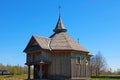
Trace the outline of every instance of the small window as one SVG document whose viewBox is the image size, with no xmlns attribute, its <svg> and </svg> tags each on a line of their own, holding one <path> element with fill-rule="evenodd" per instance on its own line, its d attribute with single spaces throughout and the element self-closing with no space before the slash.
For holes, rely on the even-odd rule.
<svg viewBox="0 0 120 80">
<path fill-rule="evenodd" d="M 81 57 L 76 57 L 76 63 L 79 64 L 80 64 L 81 60 Z"/>
<path fill-rule="evenodd" d="M 84 60 L 85 59 L 85 55 L 82 55 L 81 58 L 81 60 Z"/>
<path fill-rule="evenodd" d="M 87 55 L 87 60 L 90 61 L 90 57 L 88 56 Z"/>
</svg>

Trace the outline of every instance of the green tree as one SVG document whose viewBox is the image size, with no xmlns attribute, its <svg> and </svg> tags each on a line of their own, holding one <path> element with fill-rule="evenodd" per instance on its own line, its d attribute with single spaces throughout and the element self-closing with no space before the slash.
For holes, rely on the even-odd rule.
<svg viewBox="0 0 120 80">
<path fill-rule="evenodd" d="M 12 69 L 13 76 L 14 75 L 18 74 L 17 73 L 17 69 L 15 65 Z"/>
</svg>

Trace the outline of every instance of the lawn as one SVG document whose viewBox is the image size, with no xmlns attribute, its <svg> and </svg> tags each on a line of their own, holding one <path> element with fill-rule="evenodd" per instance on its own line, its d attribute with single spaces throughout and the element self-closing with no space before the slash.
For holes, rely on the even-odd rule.
<svg viewBox="0 0 120 80">
<path fill-rule="evenodd" d="M 23 79 L 21 80 L 27 79 L 27 74 L 23 74 L 25 75 L 0 75 L 0 80 L 6 80 L 4 79 L 11 80 L 18 80 L 21 79 L 19 80 Z M 91 80 L 120 80 L 120 79 L 107 78 L 91 78 Z M 30 77 L 33 78 L 33 76 Z"/>
<path fill-rule="evenodd" d="M 120 79 L 116 79 L 110 78 L 93 78 L 90 80 L 120 80 Z"/>
<path fill-rule="evenodd" d="M 10 78 L 21 79 L 27 79 L 27 74 L 23 74 L 25 75 L 0 75 L 0 80 L 4 78 L 9 79 L 9 78 L 12 79 Z M 32 76 L 31 77 L 32 79 Z"/>
</svg>

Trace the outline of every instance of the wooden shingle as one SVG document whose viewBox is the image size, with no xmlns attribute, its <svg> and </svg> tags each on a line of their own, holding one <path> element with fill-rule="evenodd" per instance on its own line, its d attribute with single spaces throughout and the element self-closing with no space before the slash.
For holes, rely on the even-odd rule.
<svg viewBox="0 0 120 80">
<path fill-rule="evenodd" d="M 41 49 L 54 50 L 73 50 L 87 52 L 87 53 L 89 52 L 78 43 L 70 37 L 67 33 L 67 29 L 65 29 L 65 28 L 60 17 L 59 17 L 58 21 L 54 30 L 52 31 L 56 32 L 51 36 L 48 38 L 41 37 L 39 36 L 32 36 L 33 39 L 37 42 Z"/>
</svg>

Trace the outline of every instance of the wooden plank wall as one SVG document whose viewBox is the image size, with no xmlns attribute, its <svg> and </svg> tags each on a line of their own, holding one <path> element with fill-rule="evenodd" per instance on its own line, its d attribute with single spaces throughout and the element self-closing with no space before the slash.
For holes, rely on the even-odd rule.
<svg viewBox="0 0 120 80">
<path fill-rule="evenodd" d="M 26 62 L 29 63 L 33 62 L 37 62 L 41 60 L 41 52 L 35 52 L 33 53 L 28 53 L 26 56 Z"/>
<path fill-rule="evenodd" d="M 87 61 L 86 55 L 82 54 L 84 53 L 79 54 L 81 53 L 72 52 L 71 55 L 71 73 L 72 71 L 71 75 L 72 73 L 72 78 L 76 78 L 85 77 L 87 78 L 90 77 L 90 63 L 89 62 L 90 62 L 89 60 L 87 65 L 86 64 L 86 59 Z M 78 56 L 84 56 L 84 60 L 83 58 L 80 63 L 77 63 L 76 60 L 77 55 Z"/>
<path fill-rule="evenodd" d="M 71 75 L 70 70 L 71 69 L 70 66 L 71 66 L 70 63 L 70 54 L 66 52 L 53 52 L 55 53 L 50 53 L 50 63 L 51 61 L 50 68 L 50 73 L 48 73 L 52 76 L 54 76 L 54 78 L 59 78 L 66 77 L 70 77 L 71 76 L 70 73 Z"/>
<path fill-rule="evenodd" d="M 40 61 L 41 57 L 46 61 L 50 62 L 50 64 L 48 66 L 48 74 L 49 76 L 53 76 L 55 78 L 69 77 L 70 79 L 70 77 L 74 78 L 81 77 L 90 77 L 90 61 L 88 61 L 88 65 L 86 65 L 86 58 L 85 58 L 82 60 L 81 60 L 80 64 L 76 64 L 76 56 L 80 56 L 82 55 L 83 57 L 83 54 L 78 53 L 74 52 L 76 53 L 72 52 L 71 54 L 68 52 L 59 52 L 61 51 L 55 52 L 49 52 L 45 51 L 47 52 L 43 51 L 45 52 L 42 51 L 42 55 L 41 53 L 28 54 L 27 57 L 27 62 L 33 62 Z M 34 56 L 34 61 L 33 58 L 33 54 Z"/>
</svg>

